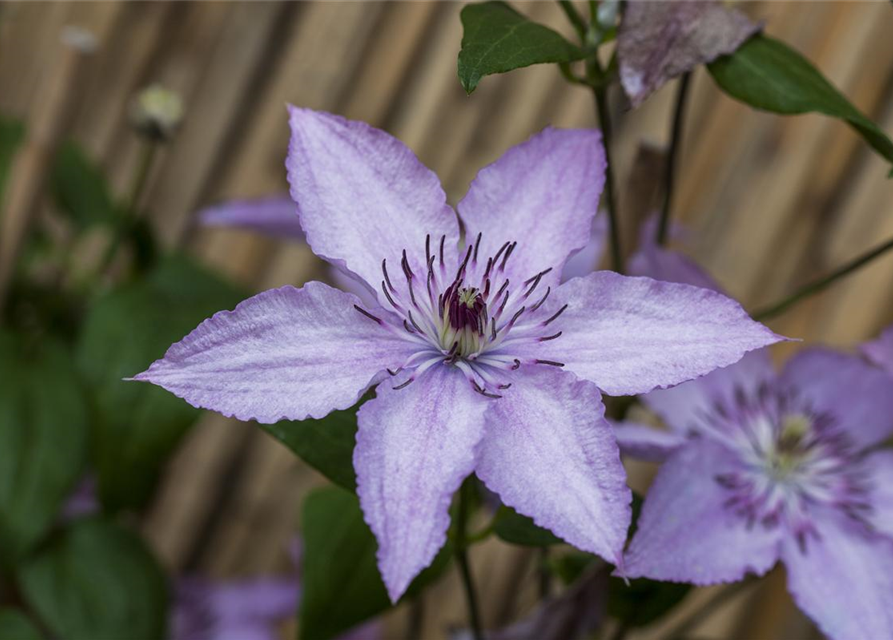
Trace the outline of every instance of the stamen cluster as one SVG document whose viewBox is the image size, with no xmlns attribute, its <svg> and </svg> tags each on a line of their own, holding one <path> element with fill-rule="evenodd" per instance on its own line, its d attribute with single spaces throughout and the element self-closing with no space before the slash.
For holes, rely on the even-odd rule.
<svg viewBox="0 0 893 640">
<path fill-rule="evenodd" d="M 807 401 L 793 392 L 774 392 L 764 384 L 752 395 L 738 387 L 729 403 L 716 403 L 711 410 L 701 415 L 696 428 L 703 433 L 714 432 L 718 439 L 730 445 L 743 463 L 741 470 L 720 475 L 714 479 L 730 493 L 725 505 L 743 518 L 749 528 L 758 522 L 767 529 L 786 524 L 794 531 L 801 548 L 805 550 L 808 536 L 818 536 L 809 514 L 810 506 L 823 505 L 837 509 L 851 519 L 867 527 L 870 510 L 866 475 L 859 464 L 860 458 L 848 437 L 828 414 L 815 411 Z"/>
<path fill-rule="evenodd" d="M 425 238 L 425 275 L 415 273 L 404 249 L 400 265 L 403 277 L 395 287 L 386 259 L 382 261 L 381 291 L 397 321 L 390 315 L 380 318 L 361 308 L 355 307 L 367 317 L 396 331 L 401 337 L 418 345 L 418 351 L 398 370 L 389 372 L 395 376 L 403 370 L 412 370 L 408 378 L 396 388 L 403 388 L 432 366 L 439 364 L 455 366 L 464 373 L 475 390 L 488 397 L 501 397 L 497 392 L 512 386 L 500 372 L 517 369 L 523 364 L 541 364 L 561 367 L 564 363 L 539 359 L 526 359 L 517 355 L 515 349 L 525 343 L 554 340 L 561 336 L 561 331 L 552 333 L 548 327 L 565 311 L 567 304 L 546 318 L 541 309 L 553 290 L 549 285 L 543 293 L 539 285 L 552 268 L 546 269 L 517 284 L 510 281 L 505 268 L 518 246 L 517 242 L 505 242 L 493 256 L 478 260 L 482 236 L 478 234 L 474 243 L 467 248 L 455 274 L 448 273 L 444 256 L 446 236 L 441 237 L 438 251 L 433 253 L 430 234 Z"/>
</svg>

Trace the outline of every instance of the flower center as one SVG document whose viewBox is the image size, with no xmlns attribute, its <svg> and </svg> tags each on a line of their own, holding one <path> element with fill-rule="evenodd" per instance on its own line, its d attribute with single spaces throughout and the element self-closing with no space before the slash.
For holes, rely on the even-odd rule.
<svg viewBox="0 0 893 640">
<path fill-rule="evenodd" d="M 416 344 L 419 350 L 392 376 L 406 369 L 412 370 L 407 380 L 396 388 L 407 385 L 429 368 L 439 363 L 455 366 L 464 373 L 475 390 L 489 397 L 500 397 L 498 391 L 509 387 L 505 372 L 519 368 L 523 364 L 540 364 L 562 367 L 563 363 L 520 356 L 519 348 L 526 343 L 554 340 L 562 335 L 550 326 L 566 309 L 567 305 L 547 317 L 543 305 L 551 294 L 551 287 L 540 287 L 543 278 L 552 268 L 541 271 L 520 282 L 511 282 L 506 267 L 518 246 L 516 242 L 505 242 L 496 253 L 485 260 L 479 255 L 482 236 L 478 234 L 475 243 L 466 248 L 456 273 L 448 273 L 444 257 L 445 237 L 441 237 L 438 251 L 432 251 L 430 234 L 426 239 L 423 275 L 413 269 L 404 249 L 401 262 L 402 280 L 391 277 L 386 259 L 382 261 L 381 290 L 393 315 L 377 316 L 357 306 L 364 316 L 397 332 L 400 337 Z"/>
<path fill-rule="evenodd" d="M 837 509 L 853 520 L 867 526 L 866 480 L 860 460 L 846 434 L 842 433 L 831 416 L 814 410 L 807 401 L 791 393 L 774 393 L 763 385 L 756 394 L 748 395 L 740 389 L 736 390 L 733 403 L 718 403 L 709 415 L 704 416 L 705 430 L 732 447 L 742 463 L 738 469 L 714 478 L 730 494 L 725 506 L 737 512 L 750 527 L 759 522 L 768 529 L 783 524 L 791 529 L 804 549 L 808 537 L 817 535 L 809 513 L 812 506 L 823 505 Z"/>
</svg>

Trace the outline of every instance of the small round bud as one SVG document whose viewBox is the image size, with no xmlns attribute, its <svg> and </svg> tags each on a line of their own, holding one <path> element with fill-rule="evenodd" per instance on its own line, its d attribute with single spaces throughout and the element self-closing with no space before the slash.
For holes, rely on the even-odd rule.
<svg viewBox="0 0 893 640">
<path fill-rule="evenodd" d="M 181 122 L 184 112 L 182 100 L 178 94 L 160 85 L 155 84 L 143 89 L 134 99 L 131 109 L 131 122 L 138 132 L 152 140 L 160 142 L 170 140 Z"/>
</svg>

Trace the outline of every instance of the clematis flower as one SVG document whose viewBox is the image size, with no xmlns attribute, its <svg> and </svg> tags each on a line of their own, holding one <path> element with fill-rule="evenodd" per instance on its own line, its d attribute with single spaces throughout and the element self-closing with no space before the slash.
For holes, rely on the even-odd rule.
<svg viewBox="0 0 893 640">
<path fill-rule="evenodd" d="M 861 345 L 860 349 L 863 355 L 876 365 L 883 369 L 893 376 L 893 325 L 883 331 L 879 337 L 874 340 Z"/>
<path fill-rule="evenodd" d="M 638 425 L 619 425 L 616 431 L 624 453 L 652 461 L 664 461 L 645 500 L 638 528 L 625 557 L 625 575 L 701 585 L 737 581 L 748 573 L 763 574 L 780 560 L 787 567 L 789 588 L 797 603 L 829 636 L 840 639 L 893 637 L 893 452 L 876 446 L 893 432 L 893 399 L 889 392 L 889 378 L 857 357 L 820 348 L 810 348 L 791 359 L 781 373 L 776 375 L 766 349 L 749 353 L 738 363 L 672 389 L 653 391 L 642 399 L 670 428 L 670 433 Z M 710 279 L 691 259 L 655 246 L 644 249 L 652 254 L 652 274 L 685 281 Z"/>
<path fill-rule="evenodd" d="M 460 224 L 437 179 L 402 143 L 379 129 L 329 114 L 291 107 L 292 136 L 286 166 L 297 215 L 312 251 L 364 285 L 378 302 L 364 303 L 356 296 L 316 282 L 266 291 L 208 319 L 135 379 L 156 383 L 196 406 L 259 422 L 323 417 L 332 410 L 350 408 L 374 384 L 377 396 L 360 407 L 354 460 L 359 496 L 366 520 L 378 540 L 378 564 L 391 599 L 397 601 L 415 575 L 430 563 L 447 537 L 450 498 L 465 477 L 473 472 L 506 503 L 577 547 L 619 563 L 630 516 L 630 495 L 611 428 L 605 421 L 600 393 L 635 394 L 687 380 L 738 360 L 745 352 L 780 340 L 725 296 L 688 286 L 600 272 L 558 283 L 566 259 L 587 244 L 604 179 L 605 158 L 598 131 L 546 129 L 480 172 L 458 207 L 467 242 L 460 248 Z"/>
<path fill-rule="evenodd" d="M 731 54 L 760 29 L 760 25 L 753 23 L 742 13 L 714 0 L 659 2 L 652 0 L 629 0 L 626 4 L 618 34 L 619 73 L 622 86 L 633 108 L 638 107 L 654 92 L 671 79 L 692 70 L 701 64 L 711 62 L 722 55 Z"/>
</svg>

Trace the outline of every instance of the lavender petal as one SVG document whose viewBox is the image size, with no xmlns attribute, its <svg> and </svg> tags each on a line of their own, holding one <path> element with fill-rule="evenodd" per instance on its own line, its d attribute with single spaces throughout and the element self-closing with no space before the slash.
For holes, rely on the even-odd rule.
<svg viewBox="0 0 893 640">
<path fill-rule="evenodd" d="M 746 353 L 784 339 L 750 318 L 737 302 L 715 292 L 687 285 L 654 281 L 648 278 L 626 277 L 605 270 L 566 282 L 547 300 L 545 315 L 567 303 L 569 308 L 553 323 L 554 330 L 563 332 L 561 338 L 553 341 L 536 343 L 527 348 L 525 356 L 561 362 L 570 372 L 591 381 L 609 395 L 626 395 L 645 393 L 659 387 L 671 386 L 706 374 L 713 370 L 736 362 Z"/>
<path fill-rule="evenodd" d="M 385 368 L 397 368 L 415 351 L 411 344 L 398 338 L 374 320 L 357 311 L 358 298 L 317 282 L 310 282 L 300 289 L 288 286 L 264 292 L 240 303 L 234 311 L 220 312 L 201 324 L 181 341 L 170 347 L 164 357 L 133 378 L 161 386 L 194 406 L 209 409 L 240 419 L 271 423 L 284 419 L 321 418 L 333 410 L 351 407 Z"/>
<path fill-rule="evenodd" d="M 436 365 L 406 387 L 395 391 L 387 381 L 379 385 L 376 398 L 364 404 L 358 413 L 359 427 L 353 461 L 357 474 L 357 490 L 365 519 L 378 540 L 378 564 L 391 600 L 396 602 L 419 572 L 429 565 L 446 540 L 451 498 L 465 477 L 473 471 L 475 460 L 474 450 L 483 433 L 483 414 L 489 400 L 475 392 L 462 373 L 452 366 Z"/>
<path fill-rule="evenodd" d="M 767 528 L 759 523 L 749 527 L 746 518 L 726 503 L 730 495 L 717 481 L 716 476 L 734 473 L 741 469 L 738 459 L 722 446 L 709 442 L 695 442 L 683 447 L 662 465 L 646 498 L 636 533 L 627 550 L 625 572 L 628 577 L 645 577 L 658 580 L 706 585 L 740 580 L 748 573 L 763 574 L 773 566 L 778 558 L 783 534 L 781 527 Z"/>
<path fill-rule="evenodd" d="M 401 142 L 385 132 L 360 122 L 313 110 L 290 107 L 291 140 L 286 164 L 290 186 L 309 245 L 316 254 L 341 269 L 358 276 L 377 291 L 382 278 L 382 258 L 398 268 L 403 249 L 407 251 L 410 263 L 416 273 L 425 273 L 425 244 L 427 234 L 437 244 L 444 235 L 450 269 L 455 265 L 459 230 L 455 214 L 446 203 L 446 197 L 436 176 Z"/>
<path fill-rule="evenodd" d="M 472 183 L 466 196 L 457 206 L 470 240 L 482 232 L 481 255 L 494 255 L 505 241 L 517 241 L 519 246 L 506 267 L 510 278 L 524 280 L 546 269 L 553 268 L 544 278 L 544 284 L 557 284 L 567 257 L 586 246 L 590 239 L 592 224 L 604 182 L 606 162 L 600 132 L 596 130 L 573 130 L 548 128 L 525 142 L 510 149 L 494 163 L 482 169 Z"/>
<path fill-rule="evenodd" d="M 479 448 L 478 477 L 507 504 L 578 548 L 597 554 L 612 562 L 619 562 L 631 516 L 631 494 L 625 482 L 625 474 L 611 427 L 604 418 L 604 409 L 599 392 L 594 385 L 554 368 L 524 367 L 515 375 L 513 387 L 487 409 L 485 434 Z"/>
</svg>

